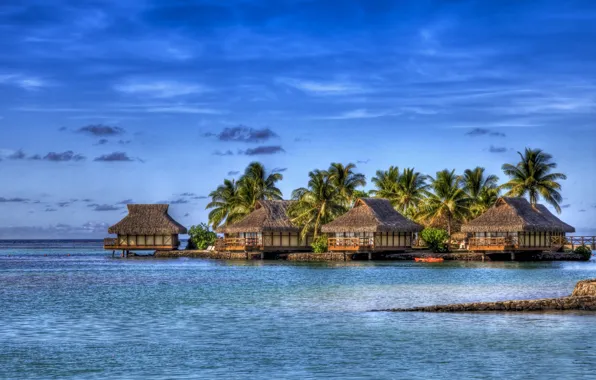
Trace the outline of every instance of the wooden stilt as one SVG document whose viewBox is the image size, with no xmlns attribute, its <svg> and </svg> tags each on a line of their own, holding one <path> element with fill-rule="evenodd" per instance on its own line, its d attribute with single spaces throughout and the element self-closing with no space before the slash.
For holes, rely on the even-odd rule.
<svg viewBox="0 0 596 380">
<path fill-rule="evenodd" d="M 486 261 L 485 260 L 485 254 L 483 251 L 482 256 L 482 262 Z"/>
<path fill-rule="evenodd" d="M 260 257 L 261 255 L 261 260 L 264 260 L 264 251 L 262 251 Z"/>
<path fill-rule="evenodd" d="M 515 252 L 511 252 L 511 261 L 515 261 Z"/>
<path fill-rule="evenodd" d="M 115 255 L 115 250 L 113 250 L 112 253 L 112 257 L 116 256 Z"/>
<path fill-rule="evenodd" d="M 369 252 L 368 255 L 368 260 L 372 260 L 372 252 Z"/>
</svg>

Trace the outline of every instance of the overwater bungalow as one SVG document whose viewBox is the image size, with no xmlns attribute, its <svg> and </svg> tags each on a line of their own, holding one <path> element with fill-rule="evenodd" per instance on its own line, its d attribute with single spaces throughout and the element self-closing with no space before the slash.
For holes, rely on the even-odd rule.
<svg viewBox="0 0 596 380">
<path fill-rule="evenodd" d="M 117 238 L 108 238 L 104 239 L 104 249 L 109 250 L 122 250 L 127 252 L 134 250 L 175 250 L 180 246 L 178 235 L 187 233 L 187 229 L 169 216 L 168 211 L 169 205 L 165 204 L 127 204 L 129 214 L 119 222 L 108 229 L 109 234 L 117 234 Z"/>
<path fill-rule="evenodd" d="M 565 234 L 575 232 L 575 228 L 563 222 L 549 211 L 544 205 L 537 204 L 533 206 L 524 198 L 514 198 L 504 197 L 497 200 L 494 206 L 475 219 L 462 226 L 462 232 L 469 234 L 468 247 L 470 251 L 488 252 L 521 251 L 556 251 L 561 249 L 565 242 Z"/>
<path fill-rule="evenodd" d="M 420 232 L 424 227 L 406 218 L 394 209 L 389 200 L 377 198 L 360 198 L 355 203 L 353 208 L 343 215 L 331 222 L 322 226 L 322 232 L 328 234 L 328 251 L 359 252 L 372 252 L 403 251 L 411 248 L 415 237 L 415 233 Z"/>
<path fill-rule="evenodd" d="M 300 239 L 300 228 L 293 224 L 287 214 L 288 209 L 293 201 L 281 200 L 262 200 L 257 203 L 255 210 L 238 222 L 218 228 L 216 232 L 224 234 L 224 239 L 219 239 L 216 247 L 217 251 L 235 251 L 288 252 L 310 251 L 312 238 Z"/>
</svg>

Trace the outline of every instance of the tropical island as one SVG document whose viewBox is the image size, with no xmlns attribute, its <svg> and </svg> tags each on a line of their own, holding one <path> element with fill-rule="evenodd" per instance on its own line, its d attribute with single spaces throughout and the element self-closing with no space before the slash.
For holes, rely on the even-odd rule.
<svg viewBox="0 0 596 380">
<path fill-rule="evenodd" d="M 278 185 L 284 174 L 274 171 L 270 172 L 259 162 L 251 162 L 238 180 L 227 179 L 210 194 L 208 222 L 188 229 L 189 241 L 185 251 L 172 252 L 178 245 L 178 234 L 187 231 L 167 215 L 167 207 L 157 214 L 166 224 L 138 232 L 130 231 L 117 239 L 123 246 L 106 245 L 106 249 L 145 248 L 156 249 L 159 256 L 192 255 L 220 258 L 282 258 L 299 261 L 369 259 L 399 259 L 434 260 L 451 259 L 480 260 L 504 258 L 589 260 L 595 237 L 567 237 L 576 230 L 556 217 L 540 200 L 561 214 L 561 183 L 567 175 L 556 171 L 557 165 L 551 155 L 539 149 L 526 148 L 524 152 L 519 152 L 520 162 L 503 164 L 502 169 L 507 180 L 500 184 L 498 175 L 487 173 L 483 167 L 467 168 L 461 175 L 450 169 L 440 170 L 433 176 L 423 174 L 415 169 L 392 166 L 385 170 L 377 170 L 371 181 L 373 189 L 363 190 L 368 183 L 364 174 L 358 172 L 355 164 L 331 163 L 327 169 L 317 169 L 310 172 L 307 186 L 293 190 L 290 200 L 284 200 Z M 175 244 L 164 248 L 148 244 L 158 241 L 146 232 L 157 231 Z M 117 231 L 122 222 L 109 230 Z M 140 218 L 149 223 L 151 218 Z"/>
</svg>

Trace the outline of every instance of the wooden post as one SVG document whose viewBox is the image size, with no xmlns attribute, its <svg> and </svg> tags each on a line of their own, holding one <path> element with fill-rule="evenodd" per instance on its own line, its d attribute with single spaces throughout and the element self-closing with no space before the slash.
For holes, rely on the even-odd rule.
<svg viewBox="0 0 596 380">
<path fill-rule="evenodd" d="M 261 255 L 261 260 L 264 260 L 264 251 L 262 251 L 260 257 Z"/>
<path fill-rule="evenodd" d="M 343 252 L 344 263 L 346 260 L 347 262 L 346 256 L 346 252 Z"/>
<path fill-rule="evenodd" d="M 368 260 L 372 260 L 372 252 L 369 252 L 368 255 Z"/>
<path fill-rule="evenodd" d="M 115 255 L 115 250 L 113 250 L 112 253 L 112 257 L 116 256 Z"/>
<path fill-rule="evenodd" d="M 482 262 L 486 261 L 485 260 L 485 252 L 483 252 L 482 255 Z"/>
<path fill-rule="evenodd" d="M 511 261 L 515 261 L 515 252 L 511 252 Z"/>
</svg>

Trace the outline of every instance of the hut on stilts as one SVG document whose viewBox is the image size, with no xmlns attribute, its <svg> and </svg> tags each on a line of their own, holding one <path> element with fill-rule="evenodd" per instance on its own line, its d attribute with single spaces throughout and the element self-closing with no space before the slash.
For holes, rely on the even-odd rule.
<svg viewBox="0 0 596 380">
<path fill-rule="evenodd" d="M 309 251 L 312 238 L 300 239 L 300 229 L 292 223 L 287 213 L 292 201 L 282 200 L 260 200 L 253 211 L 241 220 L 235 223 L 218 228 L 216 232 L 224 234 L 224 238 L 219 240 L 216 247 L 217 251 L 234 252 L 290 252 Z"/>
<path fill-rule="evenodd" d="M 420 232 L 424 227 L 408 219 L 395 210 L 388 199 L 376 198 L 360 198 L 355 203 L 353 208 L 343 215 L 331 222 L 322 226 L 322 232 L 328 234 L 328 250 L 333 251 L 359 253 L 369 253 L 369 257 L 374 252 L 404 251 L 412 248 L 416 233 Z"/>
<path fill-rule="evenodd" d="M 187 234 L 187 229 L 179 223 L 174 220 L 168 213 L 169 204 L 129 204 L 127 206 L 129 214 L 119 222 L 108 229 L 109 234 L 116 234 L 117 238 L 108 238 L 104 239 L 104 249 L 113 251 L 122 250 L 123 255 L 128 255 L 129 251 L 140 250 L 177 250 L 180 244 L 178 234 Z"/>
<path fill-rule="evenodd" d="M 575 228 L 563 222 L 549 211 L 544 205 L 539 204 L 533 205 L 524 198 L 516 198 L 504 197 L 497 200 L 494 206 L 475 219 L 462 226 L 462 232 L 468 233 L 468 250 L 482 252 L 510 252 L 539 251 L 557 251 L 564 247 L 566 233 L 575 232 Z"/>
</svg>

